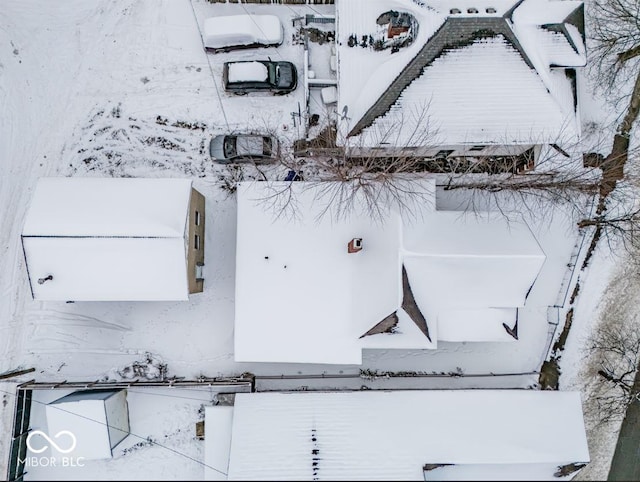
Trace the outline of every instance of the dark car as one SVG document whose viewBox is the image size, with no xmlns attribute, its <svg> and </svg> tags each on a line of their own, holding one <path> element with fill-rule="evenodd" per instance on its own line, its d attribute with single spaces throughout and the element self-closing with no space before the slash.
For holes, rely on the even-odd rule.
<svg viewBox="0 0 640 482">
<path fill-rule="evenodd" d="M 225 164 L 246 162 L 261 163 L 274 162 L 278 155 L 279 147 L 277 139 L 271 136 L 265 136 L 249 134 L 238 134 L 236 135 L 221 135 L 215 136 L 211 139 L 209 147 L 210 155 L 214 161 Z"/>
<path fill-rule="evenodd" d="M 297 72 L 295 67 L 291 62 L 281 61 L 261 60 L 259 61 L 248 61 L 228 62 L 224 63 L 223 70 L 223 80 L 225 90 L 239 95 L 243 95 L 252 92 L 271 92 L 277 95 L 289 93 L 295 89 L 297 85 Z"/>
</svg>

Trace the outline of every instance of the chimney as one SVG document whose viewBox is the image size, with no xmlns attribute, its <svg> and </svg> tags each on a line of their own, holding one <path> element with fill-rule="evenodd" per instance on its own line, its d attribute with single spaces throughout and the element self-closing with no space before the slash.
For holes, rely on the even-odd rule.
<svg viewBox="0 0 640 482">
<path fill-rule="evenodd" d="M 348 244 L 348 253 L 356 253 L 362 250 L 362 238 L 353 238 Z"/>
</svg>

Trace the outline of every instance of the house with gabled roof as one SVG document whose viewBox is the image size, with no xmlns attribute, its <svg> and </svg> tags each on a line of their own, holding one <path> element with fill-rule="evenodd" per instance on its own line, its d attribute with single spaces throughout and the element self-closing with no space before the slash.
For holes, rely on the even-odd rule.
<svg viewBox="0 0 640 482">
<path fill-rule="evenodd" d="M 357 151 L 374 148 L 379 152 L 393 152 L 438 157 L 474 156 L 479 157 L 525 155 L 534 160 L 543 145 L 575 143 L 580 133 L 576 70 L 586 64 L 583 2 L 569 0 L 461 0 L 457 2 L 434 0 L 336 0 L 338 79 L 338 129 L 346 135 L 345 143 Z"/>
<path fill-rule="evenodd" d="M 427 179 L 424 183 L 425 200 L 415 218 L 402 217 L 393 207 L 379 219 L 373 219 L 363 198 L 356 194 L 350 212 L 335 213 L 336 203 L 331 186 L 338 183 L 284 182 L 240 182 L 238 188 L 234 355 L 235 361 L 344 364 L 361 364 L 363 349 L 438 349 L 438 342 L 512 342 L 518 339 L 518 318 L 545 260 L 545 255 L 533 234 L 520 215 L 515 213 L 470 213 L 435 210 L 435 181 Z M 291 198 L 293 212 L 273 210 L 270 201 L 277 195 Z"/>
</svg>

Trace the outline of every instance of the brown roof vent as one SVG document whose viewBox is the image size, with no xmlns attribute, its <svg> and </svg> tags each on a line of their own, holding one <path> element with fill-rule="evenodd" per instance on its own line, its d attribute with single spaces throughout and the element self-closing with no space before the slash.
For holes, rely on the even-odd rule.
<svg viewBox="0 0 640 482">
<path fill-rule="evenodd" d="M 348 253 L 356 253 L 362 250 L 362 238 L 353 238 L 348 244 Z"/>
</svg>

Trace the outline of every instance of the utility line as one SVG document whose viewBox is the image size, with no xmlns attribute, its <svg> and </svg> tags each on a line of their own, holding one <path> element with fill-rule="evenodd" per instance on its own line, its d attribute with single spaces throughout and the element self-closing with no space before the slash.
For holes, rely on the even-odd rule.
<svg viewBox="0 0 640 482">
<path fill-rule="evenodd" d="M 132 432 L 128 432 L 130 435 L 165 449 L 178 455 L 186 458 L 223 475 L 227 476 L 228 474 L 197 459 L 158 442 L 150 438 L 141 436 Z M 31 402 L 35 402 L 45 406 L 49 406 L 66 413 L 106 426 L 106 427 L 115 429 L 122 432 L 124 430 L 104 422 L 96 420 L 86 416 L 71 412 L 55 405 L 56 404 L 49 404 L 36 400 L 32 399 Z M 2 392 L 16 397 L 16 394 L 0 389 L 0 392 Z"/>
<path fill-rule="evenodd" d="M 204 44 L 204 39 L 202 31 L 198 22 L 197 16 L 194 9 L 192 0 L 189 0 L 189 4 L 197 27 L 200 35 L 202 45 L 207 61 L 211 75 L 212 80 L 214 84 L 216 92 L 227 129 L 231 131 L 230 127 L 222 99 L 215 77 L 211 63 L 209 54 L 208 54 Z"/>
</svg>

